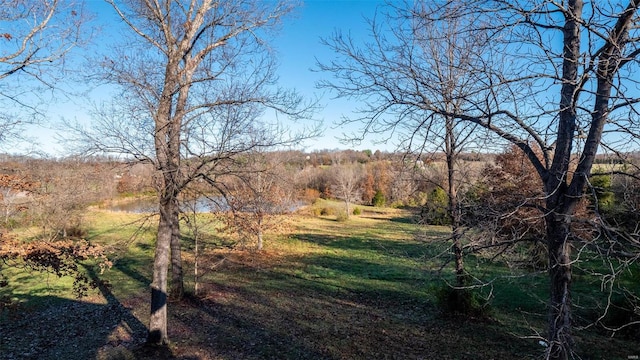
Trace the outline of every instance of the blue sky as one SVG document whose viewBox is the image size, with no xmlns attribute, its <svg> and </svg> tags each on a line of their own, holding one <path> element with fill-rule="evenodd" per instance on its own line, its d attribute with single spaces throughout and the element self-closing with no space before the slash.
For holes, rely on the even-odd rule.
<svg viewBox="0 0 640 360">
<path fill-rule="evenodd" d="M 293 88 L 308 98 L 320 98 L 321 109 L 315 117 L 323 121 L 325 131 L 322 137 L 305 143 L 304 149 L 308 151 L 339 148 L 393 150 L 393 144 L 374 144 L 374 138 L 367 138 L 359 145 L 341 144 L 338 139 L 344 132 L 358 131 L 356 126 L 351 129 L 335 126 L 342 116 L 349 116 L 355 105 L 340 99 L 333 99 L 331 94 L 315 88 L 315 84 L 318 79 L 332 75 L 312 71 L 316 66 L 316 60 L 323 61 L 329 60 L 333 55 L 329 49 L 321 45 L 320 39 L 328 37 L 336 30 L 348 32 L 356 39 L 366 37 L 368 33 L 368 26 L 364 18 L 372 18 L 378 6 L 383 5 L 383 1 L 371 0 L 307 0 L 285 21 L 279 34 L 272 45 L 278 53 L 280 85 L 287 88 Z M 71 102 L 61 102 L 48 108 L 50 118 L 43 126 L 29 128 L 28 133 L 35 138 L 37 144 L 23 144 L 20 149 L 37 149 L 56 156 L 61 155 L 61 146 L 55 142 L 56 137 L 64 136 L 52 125 L 62 117 L 83 122 L 90 121 L 83 104 L 83 100 L 75 100 Z M 110 19 L 115 19 L 109 6 L 98 0 L 89 0 L 90 9 L 98 14 L 99 22 L 106 24 L 104 32 L 108 31 Z"/>
<path fill-rule="evenodd" d="M 376 8 L 383 5 L 384 1 L 366 0 L 311 0 L 304 3 L 302 7 L 298 9 L 296 16 L 285 24 L 283 31 L 276 45 L 280 55 L 280 79 L 282 85 L 298 89 L 301 93 L 309 97 L 318 96 L 324 108 L 317 116 L 324 121 L 325 129 L 325 135 L 320 139 L 308 142 L 311 149 L 320 149 L 343 148 L 393 150 L 391 144 L 387 145 L 373 144 L 374 138 L 367 138 L 360 145 L 342 144 L 337 140 L 345 132 L 358 131 L 357 127 L 350 128 L 338 127 L 336 124 L 342 116 L 349 116 L 354 107 L 353 103 L 343 99 L 334 99 L 332 94 L 324 90 L 319 90 L 314 87 L 316 81 L 332 75 L 325 73 L 313 72 L 309 70 L 316 67 L 316 60 L 323 62 L 330 60 L 334 55 L 327 47 L 320 44 L 320 39 L 329 37 L 336 30 L 351 34 L 356 39 L 364 39 L 369 33 L 368 25 L 364 19 L 374 17 Z"/>
</svg>

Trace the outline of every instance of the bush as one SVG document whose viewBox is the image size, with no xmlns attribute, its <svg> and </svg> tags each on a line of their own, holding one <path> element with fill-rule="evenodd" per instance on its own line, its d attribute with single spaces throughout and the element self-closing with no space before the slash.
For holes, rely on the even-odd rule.
<svg viewBox="0 0 640 360">
<path fill-rule="evenodd" d="M 423 192 L 419 192 L 413 196 L 406 201 L 406 206 L 411 207 L 418 207 L 422 206 L 427 203 L 428 196 L 429 195 Z"/>
<path fill-rule="evenodd" d="M 336 220 L 339 222 L 344 222 L 348 220 L 348 213 L 347 215 L 346 211 L 338 211 L 338 212 L 336 215 Z"/>
<path fill-rule="evenodd" d="M 382 191 L 378 190 L 377 190 L 372 200 L 372 205 L 376 207 L 381 207 L 385 206 L 386 200 L 386 199 Z"/>
<path fill-rule="evenodd" d="M 611 176 L 607 175 L 598 175 L 593 177 L 592 177 L 590 181 L 595 193 L 595 199 L 591 196 L 591 201 L 594 206 L 597 204 L 598 208 L 602 211 L 607 212 L 611 212 L 615 207 L 615 195 L 612 189 L 612 181 Z"/>
<path fill-rule="evenodd" d="M 75 238 L 80 239 L 84 238 L 88 235 L 88 231 L 79 224 L 73 224 L 66 227 L 62 230 L 62 235 L 65 237 Z"/>
<path fill-rule="evenodd" d="M 320 215 L 323 216 L 331 216 L 336 214 L 336 209 L 332 207 L 323 207 L 320 211 Z"/>
<path fill-rule="evenodd" d="M 477 318 L 489 318 L 491 311 L 491 309 L 487 300 L 483 299 L 479 291 L 470 289 L 458 289 L 445 285 L 436 290 L 436 297 L 438 306 L 442 311 L 443 313 L 451 315 L 462 315 Z"/>
<path fill-rule="evenodd" d="M 359 207 L 355 207 L 353 210 L 353 215 L 357 215 L 355 216 L 361 215 L 362 211 Z"/>
<path fill-rule="evenodd" d="M 451 225 L 451 220 L 448 213 L 448 195 L 443 189 L 438 187 L 433 190 L 429 195 L 426 203 L 422 209 L 421 214 L 423 222 L 429 225 Z"/>
<path fill-rule="evenodd" d="M 318 190 L 310 188 L 305 188 L 303 192 L 302 193 L 302 200 L 307 203 L 314 203 L 320 198 L 321 194 Z"/>
</svg>

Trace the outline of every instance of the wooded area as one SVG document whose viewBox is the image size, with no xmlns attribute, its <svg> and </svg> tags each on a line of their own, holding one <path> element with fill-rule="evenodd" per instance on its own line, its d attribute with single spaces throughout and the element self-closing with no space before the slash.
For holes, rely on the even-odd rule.
<svg viewBox="0 0 640 360">
<path fill-rule="evenodd" d="M 504 344 L 495 349 L 451 350 L 451 357 L 543 356 L 549 360 L 589 356 L 589 343 L 613 335 L 630 349 L 616 349 L 615 357 L 637 356 L 633 345 L 640 333 L 640 214 L 640 121 L 636 107 L 640 94 L 635 74 L 640 56 L 637 0 L 622 6 L 614 3 L 490 1 L 390 2 L 378 9 L 367 39 L 355 39 L 339 29 L 322 41 L 336 56 L 316 68 L 327 76 L 317 86 L 361 105 L 357 115 L 344 117 L 342 125 L 359 124 L 362 130 L 353 141 L 371 134 L 395 134 L 400 144 L 394 152 L 342 150 L 304 152 L 295 148 L 320 132 L 312 118 L 318 104 L 277 85 L 275 54 L 269 46 L 270 35 L 296 7 L 290 2 L 222 1 L 108 1 L 110 8 L 125 26 L 125 35 L 84 74 L 73 73 L 83 80 L 118 88 L 118 96 L 96 105 L 90 125 L 67 122 L 68 142 L 78 154 L 56 159 L 4 154 L 0 160 L 0 319 L 7 324 L 38 303 L 38 286 L 20 277 L 35 272 L 55 275 L 61 285 L 71 278 L 73 287 L 59 293 L 101 298 L 120 310 L 126 301 L 138 311 L 142 303 L 126 289 L 151 287 L 146 316 L 122 311 L 134 328 L 120 350 L 134 357 L 271 358 L 281 347 L 252 332 L 247 343 L 236 344 L 232 333 L 222 334 L 219 350 L 197 341 L 182 349 L 170 339 L 171 332 L 184 339 L 174 304 L 187 314 L 196 309 L 215 319 L 219 306 L 251 306 L 257 333 L 262 320 L 295 348 L 285 358 L 375 358 L 382 349 L 362 338 L 355 326 L 375 326 L 376 315 L 393 331 L 425 333 L 430 321 L 460 336 L 470 336 L 469 327 L 493 329 L 492 322 L 512 323 L 502 335 Z M 23 141 L 22 128 L 47 119 L 43 104 L 70 93 L 55 81 L 70 74 L 67 64 L 81 61 L 73 50 L 92 42 L 92 18 L 83 3 L 23 0 L 0 3 L 0 96 L 0 141 Z M 308 338 L 309 328 L 298 309 L 290 313 L 296 324 L 273 323 L 290 304 L 280 306 L 278 291 L 300 297 L 315 315 L 314 300 L 365 307 L 363 324 L 345 318 L 343 307 L 335 324 L 358 340 L 345 344 L 322 344 Z M 436 357 L 438 346 L 455 347 L 450 339 L 430 340 L 427 348 L 411 337 L 382 356 Z M 152 207 L 122 214 L 110 206 L 151 199 Z M 20 358 L 15 337 L 0 333 L 0 349 Z M 258 290 L 265 307 L 276 301 L 270 312 L 258 311 L 246 298 Z M 517 293 L 516 306 L 500 309 L 510 291 Z M 243 316 L 241 308 L 221 315 L 220 322 Z M 90 349 L 91 357 L 118 358 L 118 354 Z M 316 293 L 317 299 L 287 288 L 287 283 Z M 278 284 L 259 291 L 253 277 Z M 545 283 L 544 289 L 521 291 L 524 285 Z M 381 344 L 400 335 L 382 332 Z M 341 251 L 339 258 L 324 252 L 333 246 Z M 240 292 L 235 281 L 254 284 Z M 403 322 L 393 322 L 394 303 Z M 528 326 L 517 325 L 518 308 Z M 507 343 L 531 339 L 510 350 Z M 226 332 L 202 323 L 204 331 Z M 605 358 L 611 348 L 595 346 Z M 302 334 L 285 334 L 289 324 Z M 307 124 L 292 132 L 289 123 Z M 254 351 L 255 343 L 270 345 Z M 412 324 L 411 315 L 425 323 Z M 41 348 L 24 355 L 33 358 Z"/>
</svg>

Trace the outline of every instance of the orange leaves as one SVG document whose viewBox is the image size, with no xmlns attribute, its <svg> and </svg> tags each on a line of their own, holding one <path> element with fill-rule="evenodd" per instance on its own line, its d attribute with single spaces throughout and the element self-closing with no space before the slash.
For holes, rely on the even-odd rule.
<svg viewBox="0 0 640 360">
<path fill-rule="evenodd" d="M 38 186 L 38 183 L 24 178 L 13 175 L 5 174 L 0 174 L 0 187 L 8 188 L 20 191 L 25 191 L 32 192 L 36 190 Z"/>
</svg>

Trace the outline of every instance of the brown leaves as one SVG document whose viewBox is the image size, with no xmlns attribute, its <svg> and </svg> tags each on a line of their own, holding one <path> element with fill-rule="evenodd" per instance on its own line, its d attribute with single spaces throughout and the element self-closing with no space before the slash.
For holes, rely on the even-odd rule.
<svg viewBox="0 0 640 360">
<path fill-rule="evenodd" d="M 55 241 L 35 241 L 27 243 L 3 236 L 0 240 L 0 261 L 4 264 L 14 267 L 20 267 L 43 272 L 51 273 L 59 277 L 71 275 L 74 279 L 74 291 L 79 297 L 85 295 L 89 288 L 94 288 L 100 285 L 96 280 L 90 280 L 80 268 L 81 262 L 89 259 L 94 260 L 102 271 L 112 265 L 106 256 L 104 250 L 101 246 L 89 244 L 86 240 L 75 241 L 71 240 Z"/>
<path fill-rule="evenodd" d="M 9 188 L 14 190 L 32 192 L 38 189 L 39 184 L 26 178 L 21 177 L 13 175 L 5 174 L 0 174 L 0 187 Z"/>
</svg>

